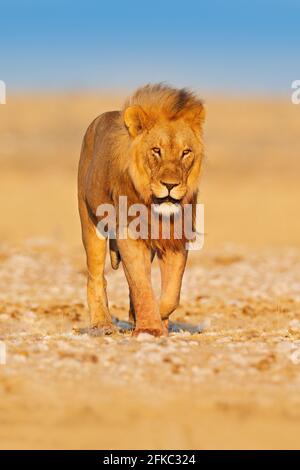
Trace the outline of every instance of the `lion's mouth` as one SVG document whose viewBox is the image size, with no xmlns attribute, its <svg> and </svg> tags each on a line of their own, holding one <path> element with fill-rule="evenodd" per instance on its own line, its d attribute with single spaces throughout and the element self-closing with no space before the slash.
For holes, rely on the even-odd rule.
<svg viewBox="0 0 300 470">
<path fill-rule="evenodd" d="M 153 200 L 154 204 L 158 204 L 159 205 L 165 203 L 170 204 L 174 204 L 178 205 L 180 202 L 180 200 L 172 198 L 171 196 L 167 196 L 163 198 L 153 197 Z"/>
</svg>

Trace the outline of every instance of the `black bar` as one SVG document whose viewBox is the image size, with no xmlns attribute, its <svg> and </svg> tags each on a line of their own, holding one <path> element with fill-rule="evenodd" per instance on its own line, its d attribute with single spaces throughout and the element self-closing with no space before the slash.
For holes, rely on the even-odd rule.
<svg viewBox="0 0 300 470">
<path fill-rule="evenodd" d="M 148 465 L 150 469 L 155 466 L 175 466 L 182 465 L 196 468 L 206 464 L 219 465 L 221 470 L 223 465 L 230 464 L 232 468 L 238 467 L 242 464 L 247 464 L 252 465 L 256 463 L 263 463 L 268 464 L 273 463 L 286 465 L 287 463 L 300 464 L 300 453 L 296 451 L 236 451 L 176 450 L 96 450 L 89 451 L 69 450 L 62 451 L 54 450 L 36 451 L 32 450 L 26 451 L 8 451 L 0 451 L 0 463 L 2 469 L 4 464 L 11 465 L 13 464 L 25 466 L 30 464 L 31 468 L 37 468 L 42 469 L 46 466 L 56 463 L 80 466 L 85 465 L 84 470 L 89 466 L 93 468 L 121 465 L 125 468 L 136 468 L 142 465 Z"/>
</svg>

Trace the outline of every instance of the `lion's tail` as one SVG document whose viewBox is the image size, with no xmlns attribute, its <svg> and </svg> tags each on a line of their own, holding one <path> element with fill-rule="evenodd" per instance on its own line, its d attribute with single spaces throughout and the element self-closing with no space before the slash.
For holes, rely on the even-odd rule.
<svg viewBox="0 0 300 470">
<path fill-rule="evenodd" d="M 109 242 L 109 247 L 110 255 L 111 265 L 114 270 L 117 270 L 119 266 L 121 259 L 121 258 L 116 242 L 116 240 L 112 239 L 110 239 Z"/>
</svg>

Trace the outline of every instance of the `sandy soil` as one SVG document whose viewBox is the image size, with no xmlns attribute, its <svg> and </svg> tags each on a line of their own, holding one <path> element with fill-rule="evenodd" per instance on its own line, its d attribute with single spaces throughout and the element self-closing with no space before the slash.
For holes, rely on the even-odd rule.
<svg viewBox="0 0 300 470">
<path fill-rule="evenodd" d="M 208 152 L 201 193 L 206 213 L 206 236 L 204 249 L 190 257 L 184 280 L 181 305 L 173 318 L 203 325 L 204 331 L 198 335 L 179 333 L 160 340 L 145 336 L 136 340 L 126 333 L 104 338 L 77 334 L 73 329 L 87 325 L 88 319 L 85 298 L 85 267 L 76 206 L 76 163 L 84 128 L 95 115 L 118 104 L 118 98 L 70 97 L 18 97 L 0 108 L 1 197 L 0 202 L 0 351 L 6 345 L 6 364 L 0 365 L 0 448 L 198 448 L 300 448 L 300 241 L 298 163 L 300 113 L 298 108 L 282 103 L 220 100 L 208 104 L 207 148 Z M 122 319 L 127 318 L 128 292 L 122 269 L 114 273 L 107 265 L 108 289 L 112 313 Z M 159 274 L 155 264 L 153 278 L 158 294 Z"/>
</svg>

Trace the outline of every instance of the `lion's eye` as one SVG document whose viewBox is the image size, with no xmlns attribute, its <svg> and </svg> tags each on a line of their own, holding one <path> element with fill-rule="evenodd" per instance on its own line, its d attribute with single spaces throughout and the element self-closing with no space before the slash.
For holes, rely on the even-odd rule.
<svg viewBox="0 0 300 470">
<path fill-rule="evenodd" d="M 156 147 L 152 148 L 153 153 L 157 156 L 161 156 L 161 152 L 160 148 Z"/>
<path fill-rule="evenodd" d="M 183 150 L 182 154 L 182 158 L 190 154 L 191 153 L 191 149 L 186 149 L 184 150 Z"/>
</svg>

